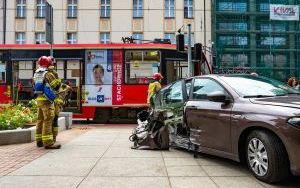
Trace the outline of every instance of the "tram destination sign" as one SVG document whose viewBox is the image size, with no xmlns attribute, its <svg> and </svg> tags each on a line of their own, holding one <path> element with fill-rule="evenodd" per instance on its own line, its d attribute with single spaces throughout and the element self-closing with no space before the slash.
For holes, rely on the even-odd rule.
<svg viewBox="0 0 300 188">
<path fill-rule="evenodd" d="M 290 5 L 274 4 L 270 4 L 270 20 L 274 20 L 291 21 L 299 21 L 299 6 L 297 5 Z"/>
</svg>

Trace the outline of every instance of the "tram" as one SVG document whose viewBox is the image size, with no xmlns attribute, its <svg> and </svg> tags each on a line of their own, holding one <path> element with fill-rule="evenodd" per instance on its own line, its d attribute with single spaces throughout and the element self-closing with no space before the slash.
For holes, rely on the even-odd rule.
<svg viewBox="0 0 300 188">
<path fill-rule="evenodd" d="M 171 44 L 149 43 L 139 44 L 129 43 L 121 43 L 113 44 L 55 44 L 53 48 L 56 61 L 56 70 L 60 78 L 71 85 L 73 90 L 70 105 L 64 110 L 73 112 L 73 118 L 93 119 L 97 123 L 106 123 L 114 117 L 122 118 L 126 119 L 135 118 L 137 112 L 148 107 L 146 101 L 148 84 L 151 79 L 153 73 L 160 72 L 164 77 L 161 84 L 167 84 L 175 80 L 187 77 L 188 73 L 187 54 L 176 50 L 176 45 Z M 50 52 L 50 46 L 47 44 L 26 44 L 22 45 L 10 44 L 0 44 L 0 105 L 3 105 L 15 102 L 25 102 L 34 98 L 32 87 L 32 78 L 37 66 L 37 61 L 40 56 L 44 55 L 48 56 Z M 203 54 L 203 60 L 194 61 L 194 69 L 195 75 L 208 74 L 212 72 L 210 65 Z"/>
</svg>

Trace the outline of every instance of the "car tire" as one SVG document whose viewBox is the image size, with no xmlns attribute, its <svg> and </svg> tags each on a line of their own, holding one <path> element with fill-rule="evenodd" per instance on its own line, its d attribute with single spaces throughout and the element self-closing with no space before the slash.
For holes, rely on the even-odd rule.
<svg viewBox="0 0 300 188">
<path fill-rule="evenodd" d="M 248 167 L 256 178 L 262 181 L 269 183 L 273 183 L 278 182 L 286 178 L 289 174 L 289 163 L 287 154 L 285 149 L 281 141 L 273 134 L 267 131 L 261 130 L 255 130 L 250 133 L 247 138 L 246 145 L 246 158 Z"/>
<path fill-rule="evenodd" d="M 97 108 L 94 114 L 94 119 L 95 123 L 102 124 L 108 123 L 109 119 L 110 121 L 111 115 L 111 110 L 109 109 L 101 108 Z"/>
</svg>

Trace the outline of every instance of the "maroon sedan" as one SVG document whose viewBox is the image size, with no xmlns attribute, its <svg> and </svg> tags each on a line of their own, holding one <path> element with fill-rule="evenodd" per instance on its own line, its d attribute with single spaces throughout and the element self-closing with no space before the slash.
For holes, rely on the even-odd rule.
<svg viewBox="0 0 300 188">
<path fill-rule="evenodd" d="M 251 170 L 256 178 L 266 182 L 276 182 L 285 179 L 290 172 L 294 175 L 300 176 L 300 93 L 284 84 L 277 81 L 262 77 L 250 75 L 208 75 L 181 80 L 173 83 L 161 90 L 154 99 L 155 111 L 163 110 L 167 111 L 166 120 L 169 124 L 170 144 L 183 147 L 197 151 L 227 158 L 237 161 L 246 161 L 250 170 Z M 177 117 L 183 117 L 181 120 Z"/>
</svg>

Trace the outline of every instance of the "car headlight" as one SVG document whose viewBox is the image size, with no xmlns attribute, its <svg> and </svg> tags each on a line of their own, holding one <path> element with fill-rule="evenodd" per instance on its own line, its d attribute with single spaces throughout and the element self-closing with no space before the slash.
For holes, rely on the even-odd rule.
<svg viewBox="0 0 300 188">
<path fill-rule="evenodd" d="M 294 127 L 300 128 L 300 117 L 291 117 L 293 118 L 289 118 L 287 122 L 291 125 L 296 126 Z"/>
</svg>

